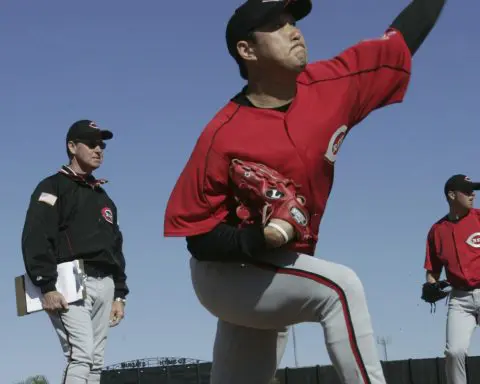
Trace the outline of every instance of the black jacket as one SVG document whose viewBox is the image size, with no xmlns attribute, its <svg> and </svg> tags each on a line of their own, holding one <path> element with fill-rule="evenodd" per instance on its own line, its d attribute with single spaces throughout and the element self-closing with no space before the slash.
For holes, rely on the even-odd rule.
<svg viewBox="0 0 480 384">
<path fill-rule="evenodd" d="M 22 233 L 22 249 L 24 262 L 27 274 L 35 285 L 39 286 L 43 293 L 54 290 L 57 277 L 56 264 L 83 258 L 87 274 L 103 275 L 112 274 L 115 282 L 115 297 L 125 297 L 129 291 L 126 282 L 125 261 L 122 249 L 123 239 L 117 220 L 117 208 L 102 186 L 105 180 L 98 180 L 91 176 L 86 179 L 75 174 L 70 168 L 63 166 L 60 171 L 42 180 L 36 187 L 31 197 Z"/>
</svg>

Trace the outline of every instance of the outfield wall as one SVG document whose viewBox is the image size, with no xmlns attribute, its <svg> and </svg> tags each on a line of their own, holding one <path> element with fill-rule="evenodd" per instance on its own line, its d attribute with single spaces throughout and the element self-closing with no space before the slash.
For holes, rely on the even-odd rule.
<svg viewBox="0 0 480 384">
<path fill-rule="evenodd" d="M 209 384 L 209 373 L 212 363 L 203 363 L 156 367 L 134 368 L 112 370 L 107 370 L 102 373 L 101 384 Z M 397 361 L 381 362 L 388 384 L 446 384 L 444 369 L 445 365 L 444 358 L 433 358 L 429 359 L 413 359 Z M 296 368 L 286 368 L 278 370 L 274 383 L 283 384 L 341 384 L 332 366 L 320 366 Z M 480 384 L 480 357 L 474 356 L 467 358 L 468 384 Z"/>
</svg>

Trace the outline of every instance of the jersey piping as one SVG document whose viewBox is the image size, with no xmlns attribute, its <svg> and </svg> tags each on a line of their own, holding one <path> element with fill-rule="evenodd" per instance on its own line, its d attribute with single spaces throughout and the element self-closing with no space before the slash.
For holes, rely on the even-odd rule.
<svg viewBox="0 0 480 384">
<path fill-rule="evenodd" d="M 305 82 L 301 80 L 297 82 L 303 85 L 308 86 L 321 82 L 334 81 L 356 76 L 371 72 L 375 72 L 383 69 L 387 69 L 400 72 L 403 72 L 409 75 L 411 74 L 411 72 L 401 67 L 396 67 L 388 65 L 382 65 L 377 67 L 366 69 L 361 70 L 344 75 L 336 77 L 330 78 L 325 78 L 309 81 L 311 82 Z"/>
<path fill-rule="evenodd" d="M 229 118 L 217 128 L 211 139 L 206 155 L 204 169 L 204 174 L 201 193 L 207 204 L 209 208 L 211 217 L 214 217 L 214 210 L 210 203 L 210 202 L 205 193 L 206 186 L 207 180 L 207 176 L 208 164 L 210 159 L 211 151 L 214 151 L 213 146 L 216 136 L 220 131 L 223 128 L 229 123 L 231 122 L 239 110 L 241 106 L 237 106 L 235 110 Z"/>
<path fill-rule="evenodd" d="M 341 304 L 351 349 L 360 372 L 362 380 L 364 384 L 371 384 L 367 369 L 358 345 L 357 338 L 353 324 L 352 316 L 350 310 L 347 295 L 343 288 L 338 284 L 324 276 L 303 269 L 287 267 L 288 268 L 281 267 L 265 262 L 255 260 L 250 262 L 261 269 L 272 270 L 279 274 L 294 276 L 311 280 L 317 283 L 328 287 L 334 291 L 338 296 Z"/>
</svg>

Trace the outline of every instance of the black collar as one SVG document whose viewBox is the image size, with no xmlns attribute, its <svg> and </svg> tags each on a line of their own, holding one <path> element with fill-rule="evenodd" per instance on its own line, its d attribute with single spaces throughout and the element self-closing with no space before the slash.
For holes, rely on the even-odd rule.
<svg viewBox="0 0 480 384">
<path fill-rule="evenodd" d="M 261 109 L 252 104 L 250 100 L 247 98 L 246 93 L 246 85 L 244 88 L 231 99 L 231 101 L 243 106 L 246 106 Z M 265 108 L 268 109 L 273 110 L 281 112 L 287 112 L 287 111 L 291 104 L 291 102 L 287 104 L 279 107 L 273 108 Z"/>
</svg>

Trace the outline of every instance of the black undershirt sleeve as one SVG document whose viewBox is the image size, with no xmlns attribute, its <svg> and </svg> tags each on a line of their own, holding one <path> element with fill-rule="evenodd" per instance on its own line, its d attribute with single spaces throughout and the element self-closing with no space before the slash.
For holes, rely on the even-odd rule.
<svg viewBox="0 0 480 384">
<path fill-rule="evenodd" d="M 254 258 L 257 253 L 262 252 L 266 250 L 266 244 L 262 225 L 254 225 L 244 228 L 239 229 L 224 223 L 221 223 L 211 231 L 205 234 L 187 237 L 187 248 L 194 257 L 200 260 L 210 260 L 239 261 Z"/>
<path fill-rule="evenodd" d="M 390 26 L 401 32 L 412 55 L 413 56 L 419 48 L 435 25 L 444 7 L 446 0 L 413 0 L 396 18 Z"/>
</svg>

